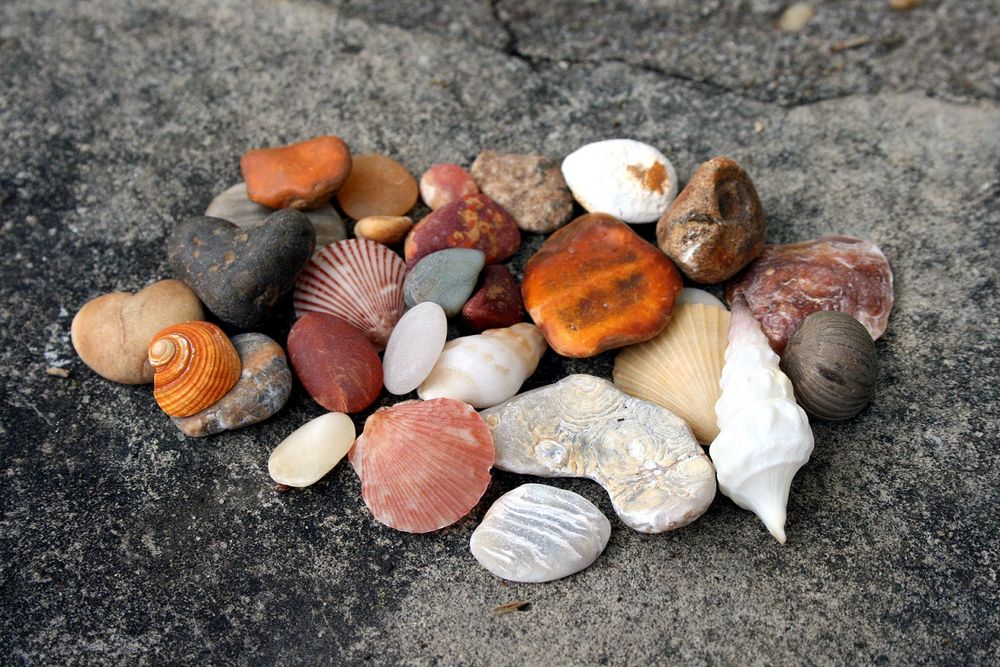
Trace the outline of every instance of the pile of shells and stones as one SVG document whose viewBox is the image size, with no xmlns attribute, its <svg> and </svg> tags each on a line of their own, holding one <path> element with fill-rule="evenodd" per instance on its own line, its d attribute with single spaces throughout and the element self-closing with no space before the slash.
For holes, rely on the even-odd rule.
<svg viewBox="0 0 1000 667">
<path fill-rule="evenodd" d="M 470 167 L 436 163 L 417 180 L 403 165 L 385 154 L 352 155 L 343 139 L 324 135 L 297 144 L 248 151 L 239 162 L 245 180 L 215 197 L 204 214 L 177 225 L 166 242 L 174 279 L 159 281 L 134 294 L 109 293 L 84 304 L 72 322 L 72 341 L 80 357 L 94 372 L 117 383 L 152 383 L 155 401 L 185 435 L 198 438 L 251 425 L 278 413 L 289 397 L 294 376 L 327 413 L 301 426 L 275 447 L 267 464 L 278 484 L 306 488 L 347 457 L 360 479 L 363 500 L 376 520 L 397 530 L 424 534 L 465 517 L 484 495 L 494 468 L 530 475 L 588 477 L 604 487 L 623 524 L 646 533 L 669 531 L 693 522 L 708 509 L 718 489 L 741 507 L 754 512 L 777 540 L 784 543 L 787 496 L 792 479 L 814 449 L 809 419 L 845 420 L 861 412 L 871 399 L 877 373 L 874 341 L 886 328 L 893 301 L 892 272 L 881 250 L 865 240 L 833 236 L 787 245 L 766 245 L 765 214 L 749 174 L 732 160 L 719 156 L 699 165 L 682 191 L 672 162 L 651 145 L 622 138 L 587 144 L 558 163 L 543 155 L 482 152 Z M 576 493 L 532 482 L 505 494 L 490 508 L 471 538 L 471 552 L 484 567 L 506 580 L 540 582 L 568 576 L 594 563 L 610 538 L 610 523 L 597 507 Z M 582 373 L 518 394 L 548 348 L 560 356 L 586 358 L 619 347 L 611 381 Z M 267 322 L 277 302 L 290 296 L 297 316 L 284 348 L 255 329 Z M 550 235 L 525 264 L 521 284 L 503 263 L 519 250 L 522 230 Z M 382 392 L 420 397 L 375 411 L 358 434 L 349 415 L 373 405 Z M 683 285 L 724 283 L 728 306 L 707 291 Z M 476 333 L 447 340 L 449 317 Z M 415 224 L 408 216 L 420 197 L 432 211 Z M 657 248 L 631 227 L 655 223 Z M 229 338 L 206 314 L 247 332 Z M 342 214 L 354 222 L 350 239 Z"/>
</svg>

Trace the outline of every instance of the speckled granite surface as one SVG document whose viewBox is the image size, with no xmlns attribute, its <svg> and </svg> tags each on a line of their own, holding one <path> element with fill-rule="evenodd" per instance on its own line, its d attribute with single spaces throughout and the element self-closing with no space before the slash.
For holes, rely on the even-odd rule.
<svg viewBox="0 0 1000 667">
<path fill-rule="evenodd" d="M 0 664 L 30 664 L 378 664 L 988 663 L 1000 652 L 998 401 L 1000 201 L 1000 105 L 995 2 L 928 1 L 910 13 L 894 14 L 877 1 L 817 2 L 817 15 L 801 35 L 781 35 L 773 27 L 784 3 L 511 3 L 213 2 L 11 1 L 0 4 L 0 446 Z M 720 496 L 705 517 L 676 533 L 646 537 L 623 527 L 596 483 L 555 480 L 595 502 L 613 522 L 611 542 L 594 567 L 547 586 L 506 584 L 479 567 L 467 550 L 468 537 L 492 500 L 527 479 L 501 473 L 468 519 L 435 535 L 398 534 L 371 521 L 347 464 L 305 492 L 276 494 L 266 473 L 271 447 L 320 410 L 297 386 L 286 409 L 266 424 L 200 441 L 185 439 L 156 408 L 148 388 L 111 385 L 75 359 L 68 328 L 75 310 L 92 296 L 169 276 L 162 243 L 172 226 L 238 179 L 242 151 L 323 133 L 338 133 L 357 151 L 390 152 L 417 174 L 438 160 L 470 164 L 480 149 L 542 150 L 558 157 L 591 140 L 624 135 L 655 144 L 673 159 L 683 182 L 703 159 L 726 153 L 752 174 L 768 216 L 770 239 L 781 242 L 845 232 L 880 244 L 895 269 L 897 306 L 879 349 L 881 368 L 875 403 L 851 423 L 815 425 L 816 451 L 791 488 L 787 545 L 777 545 L 753 517 Z M 613 354 L 582 362 L 548 354 L 529 387 L 581 370 L 609 377 Z M 283 341 L 291 316 L 288 305 L 267 332 Z M 493 608 L 519 599 L 530 603 L 519 612 L 497 615 Z M 866 35 L 870 43 L 838 52 L 832 43 Z M 541 239 L 531 236 L 513 266 L 516 271 Z M 69 380 L 45 375 L 51 365 L 69 369 Z"/>
</svg>

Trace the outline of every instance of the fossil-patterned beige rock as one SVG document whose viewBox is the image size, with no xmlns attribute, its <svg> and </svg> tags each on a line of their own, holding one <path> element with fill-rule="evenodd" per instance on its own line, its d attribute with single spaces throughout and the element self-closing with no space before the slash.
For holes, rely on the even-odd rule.
<svg viewBox="0 0 1000 667">
<path fill-rule="evenodd" d="M 598 482 L 609 492 L 614 508 L 625 524 L 640 532 L 655 533 L 682 527 L 699 517 L 711 504 L 716 491 L 715 470 L 683 420 L 665 408 L 627 395 L 605 379 L 577 373 L 551 385 L 523 393 L 481 413 L 494 437 L 496 452 L 495 467 L 503 470 L 548 477 L 586 477 Z"/>
</svg>

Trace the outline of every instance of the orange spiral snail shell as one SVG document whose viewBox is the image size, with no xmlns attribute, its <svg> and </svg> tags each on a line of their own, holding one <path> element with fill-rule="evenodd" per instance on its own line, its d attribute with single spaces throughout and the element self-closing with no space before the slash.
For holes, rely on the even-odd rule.
<svg viewBox="0 0 1000 667">
<path fill-rule="evenodd" d="M 186 417 L 197 413 L 211 406 L 221 398 L 235 385 L 241 374 L 241 361 L 235 348 L 221 329 L 212 323 L 201 321 L 189 321 L 165 328 L 154 336 L 148 348 L 148 358 L 154 369 L 154 398 L 164 412 L 173 417 Z"/>
</svg>

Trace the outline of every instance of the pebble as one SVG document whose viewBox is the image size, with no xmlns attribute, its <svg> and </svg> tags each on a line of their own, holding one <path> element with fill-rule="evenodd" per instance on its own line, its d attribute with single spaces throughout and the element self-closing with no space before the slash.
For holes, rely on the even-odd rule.
<svg viewBox="0 0 1000 667">
<path fill-rule="evenodd" d="M 204 311 L 196 294 L 181 281 L 170 279 L 156 282 L 134 294 L 119 292 L 105 294 L 86 303 L 75 316 L 71 325 L 71 339 L 75 350 L 85 364 L 95 372 L 108 380 L 125 384 L 143 384 L 152 382 L 154 371 L 147 361 L 147 349 L 153 337 L 165 327 L 191 320 L 204 320 Z"/>
<path fill-rule="evenodd" d="M 731 305 L 740 294 L 744 296 L 754 317 L 760 324 L 774 351 L 781 355 L 788 340 L 811 313 L 822 311 L 837 311 L 847 313 L 862 323 L 875 341 L 885 332 L 894 301 L 893 275 L 886 257 L 876 245 L 864 240 L 841 236 L 831 236 L 794 244 L 766 245 L 760 256 L 726 287 L 726 299 Z"/>
<path fill-rule="evenodd" d="M 223 321 L 247 329 L 259 326 L 267 320 L 275 304 L 292 290 L 298 273 L 312 255 L 315 245 L 315 233 L 309 220 L 301 212 L 286 209 L 275 212 L 262 225 L 248 229 L 242 229 L 224 220 L 207 217 L 194 217 L 180 224 L 167 240 L 167 257 L 174 274 L 192 288 L 208 309 Z"/>
<path fill-rule="evenodd" d="M 412 174 L 402 164 L 388 156 L 377 154 L 363 154 L 354 157 L 351 173 L 336 195 L 342 209 L 347 215 L 356 220 L 371 216 L 403 216 L 416 204 L 418 193 L 417 183 Z"/>
<path fill-rule="evenodd" d="M 383 384 L 382 364 L 375 349 L 364 333 L 340 318 L 326 313 L 309 312 L 303 315 L 292 327 L 287 339 L 288 355 L 296 375 L 308 393 L 319 405 L 333 412 L 355 413 L 367 408 L 377 399 Z"/>
<path fill-rule="evenodd" d="M 275 211 L 248 199 L 246 188 L 246 184 L 241 182 L 228 189 L 213 199 L 204 213 L 205 217 L 213 217 L 223 219 L 242 228 L 253 227 L 263 223 Z M 303 212 L 312 224 L 316 233 L 316 251 L 323 246 L 345 239 L 347 235 L 345 224 L 333 207 L 327 204 L 314 209 Z"/>
<path fill-rule="evenodd" d="M 459 313 L 475 288 L 478 276 L 484 265 L 485 255 L 481 250 L 465 248 L 451 248 L 435 252 L 424 257 L 412 268 L 406 276 L 403 289 L 404 299 L 407 306 L 412 307 L 423 302 L 432 301 L 441 306 L 447 317 L 452 317 Z"/>
<path fill-rule="evenodd" d="M 536 233 L 549 233 L 565 224 L 571 219 L 573 211 L 573 198 L 557 162 L 541 154 L 509 154 L 493 151 L 483 151 L 476 159 L 472 166 L 472 176 L 482 192 L 488 195 L 510 212 L 521 230 Z"/>
<path fill-rule="evenodd" d="M 384 384 L 387 390 L 394 395 L 401 395 L 414 391 L 433 369 L 445 345 L 447 337 L 447 317 L 441 306 L 432 301 L 425 301 L 408 310 L 397 323 L 388 341 L 383 358 Z"/>
<path fill-rule="evenodd" d="M 629 223 L 646 223 L 656 221 L 667 209 L 677 193 L 678 185 L 676 172 L 670 161 L 657 149 L 647 144 L 627 139 L 613 139 L 588 144 L 567 156 L 562 163 L 563 176 L 573 195 L 583 208 L 592 213 L 605 213 Z"/>
<path fill-rule="evenodd" d="M 531 318 L 540 328 L 549 344 L 558 354 L 570 357 L 590 357 L 606 350 L 644 341 L 658 335 L 670 320 L 675 300 L 682 287 L 681 276 L 670 260 L 656 248 L 641 238 L 626 224 L 608 215 L 588 213 L 554 233 L 526 263 L 522 285 L 524 304 Z"/>
<path fill-rule="evenodd" d="M 811 21 L 815 14 L 815 10 L 811 4 L 807 2 L 794 2 L 787 7 L 782 14 L 779 20 L 778 26 L 782 31 L 789 32 L 800 32 Z"/>
<path fill-rule="evenodd" d="M 521 240 L 517 223 L 505 209 L 483 193 L 467 196 L 432 212 L 415 225 L 405 241 L 404 250 L 407 266 L 412 267 L 423 257 L 433 252 L 451 247 L 474 248 L 484 251 L 487 265 L 499 262 L 513 255 L 520 248 Z"/>
<path fill-rule="evenodd" d="M 392 246 L 401 242 L 413 226 L 413 222 L 411 218 L 404 216 L 370 216 L 358 220 L 354 228 L 354 233 L 357 238 L 364 238 L 372 240 L 387 246 Z"/>
<path fill-rule="evenodd" d="M 685 526 L 706 511 L 716 492 L 715 470 L 683 420 L 666 408 L 629 396 L 604 379 L 575 373 L 554 384 L 528 391 L 480 414 L 494 437 L 496 453 L 495 468 L 516 473 L 548 477 L 587 477 L 602 485 L 608 492 L 616 512 L 627 525 L 640 532 L 657 533 Z"/>
<path fill-rule="evenodd" d="M 610 537 L 611 524 L 594 504 L 574 492 L 540 484 L 525 484 L 500 497 L 491 507 L 470 538 L 470 550 L 480 564 L 494 574 L 509 581 L 535 583 L 551 581 L 572 575 L 590 566 L 603 551 Z"/>
<path fill-rule="evenodd" d="M 508 327 L 524 320 L 525 315 L 520 286 L 507 267 L 501 264 L 486 266 L 481 275 L 480 286 L 462 308 L 461 313 L 463 322 L 477 332 L 487 329 Z"/>
<path fill-rule="evenodd" d="M 189 417 L 173 418 L 174 423 L 182 432 L 191 437 L 203 437 L 229 430 L 234 430 L 266 420 L 279 411 L 285 404 L 290 394 L 292 383 L 292 376 L 287 364 L 286 356 L 280 345 L 265 335 L 258 333 L 247 333 L 234 336 L 231 340 L 240 358 L 242 369 L 238 382 L 221 399 L 206 409 Z"/>
<path fill-rule="evenodd" d="M 269 474 L 274 481 L 289 487 L 304 488 L 317 482 L 334 468 L 346 455 L 354 443 L 356 431 L 352 419 L 344 413 L 330 412 L 307 422 L 282 441 L 272 452 L 268 461 Z"/>
<path fill-rule="evenodd" d="M 459 165 L 450 163 L 440 163 L 432 166 L 421 176 L 419 185 L 420 195 L 426 205 L 434 211 L 465 196 L 478 193 L 480 191 L 472 176 Z"/>
<path fill-rule="evenodd" d="M 343 140 L 334 136 L 320 136 L 306 141 L 285 146 L 250 150 L 241 157 L 240 165 L 249 197 L 253 201 L 273 209 L 291 208 L 300 209 L 317 208 L 327 203 L 332 195 L 343 185 L 352 169 L 352 160 L 349 148 Z"/>
<path fill-rule="evenodd" d="M 734 161 L 724 157 L 718 157 L 701 164 L 686 186 L 658 222 L 656 231 L 659 248 L 672 259 L 684 274 L 694 282 L 706 284 L 722 282 L 734 275 L 760 254 L 764 246 L 766 231 L 764 211 L 754 186 L 748 174 Z"/>
</svg>

